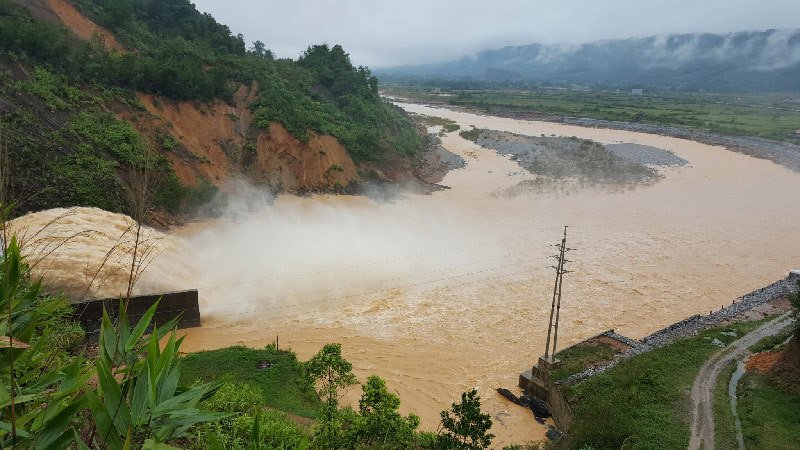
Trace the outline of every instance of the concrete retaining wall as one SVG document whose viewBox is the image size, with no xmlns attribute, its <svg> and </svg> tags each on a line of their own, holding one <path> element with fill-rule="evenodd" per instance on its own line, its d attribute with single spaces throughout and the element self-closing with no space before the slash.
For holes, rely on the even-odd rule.
<svg viewBox="0 0 800 450">
<path fill-rule="evenodd" d="M 800 272 L 793 270 L 783 279 L 739 297 L 734 304 L 727 306 L 716 311 L 712 311 L 707 315 L 696 315 L 675 323 L 653 333 L 641 339 L 643 343 L 651 347 L 657 347 L 669 344 L 676 339 L 693 336 L 712 327 L 718 326 L 722 323 L 740 314 L 766 302 L 786 296 L 795 289 L 800 278 Z"/>
<path fill-rule="evenodd" d="M 128 316 L 130 325 L 134 327 L 147 310 L 157 301 L 161 298 L 152 323 L 160 325 L 180 315 L 178 326 L 181 329 L 201 326 L 197 289 L 151 295 L 135 296 L 131 298 L 128 307 Z M 119 312 L 120 298 L 94 300 L 72 304 L 75 310 L 73 317 L 80 322 L 84 329 L 88 340 L 97 340 L 100 328 L 104 306 L 112 321 L 116 322 Z M 152 327 L 148 331 L 152 331 Z"/>
<path fill-rule="evenodd" d="M 519 387 L 540 400 L 545 401 L 558 429 L 563 431 L 567 430 L 574 420 L 574 413 L 571 407 L 548 372 L 549 364 L 541 358 L 535 367 L 519 375 Z"/>
</svg>

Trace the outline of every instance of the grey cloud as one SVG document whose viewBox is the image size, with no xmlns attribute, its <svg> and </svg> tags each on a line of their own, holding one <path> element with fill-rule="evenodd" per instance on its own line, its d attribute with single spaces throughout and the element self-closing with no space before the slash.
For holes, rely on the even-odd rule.
<svg viewBox="0 0 800 450">
<path fill-rule="evenodd" d="M 262 40 L 280 57 L 297 57 L 308 45 L 318 43 L 343 44 L 355 63 L 377 67 L 424 63 L 448 60 L 489 48 L 536 43 L 569 45 L 604 39 L 697 32 L 723 33 L 774 28 L 796 28 L 800 10 L 799 0 L 649 0 L 575 0 L 568 2 L 509 0 L 501 1 L 449 0 L 405 0 L 401 2 L 378 0 L 304 0 L 282 1 L 244 0 L 194 0 L 199 10 L 209 12 L 221 22 L 229 25 L 234 33 L 243 33 L 248 42 Z"/>
</svg>

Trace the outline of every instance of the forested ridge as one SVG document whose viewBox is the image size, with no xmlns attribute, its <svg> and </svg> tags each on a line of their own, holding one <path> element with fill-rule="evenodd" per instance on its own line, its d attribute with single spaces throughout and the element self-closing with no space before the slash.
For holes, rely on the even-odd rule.
<svg viewBox="0 0 800 450">
<path fill-rule="evenodd" d="M 0 142 L 9 149 L 13 173 L 12 189 L 17 197 L 31 196 L 24 210 L 71 205 L 97 206 L 112 211 L 128 212 L 125 198 L 130 169 L 145 159 L 148 166 L 163 172 L 155 196 L 156 205 L 173 212 L 210 197 L 214 180 L 204 180 L 195 187 L 181 185 L 163 154 L 177 144 L 167 138 L 155 149 L 133 126 L 119 118 L 120 105 L 134 111 L 144 111 L 136 93 L 152 94 L 175 101 L 209 102 L 219 99 L 230 102 L 238 87 L 256 82 L 259 89 L 254 101 L 248 105 L 254 116 L 249 136 L 268 130 L 270 122 L 279 122 L 298 140 L 308 143 L 312 133 L 334 135 L 357 164 L 414 155 L 423 142 L 411 120 L 380 99 L 376 79 L 367 67 L 354 67 L 342 46 L 313 45 L 297 59 L 275 59 L 264 43 L 257 41 L 250 44 L 208 14 L 201 13 L 187 0 L 78 0 L 72 4 L 84 15 L 111 32 L 121 48 L 112 48 L 97 34 L 90 40 L 80 39 L 58 21 L 50 20 L 23 6 L 38 2 L 0 0 Z M 153 149 L 155 158 L 144 158 Z"/>
</svg>

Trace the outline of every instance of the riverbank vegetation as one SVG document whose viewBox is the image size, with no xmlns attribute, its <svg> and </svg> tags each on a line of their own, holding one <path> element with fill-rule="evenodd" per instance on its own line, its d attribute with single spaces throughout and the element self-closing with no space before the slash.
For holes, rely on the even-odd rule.
<svg viewBox="0 0 800 450">
<path fill-rule="evenodd" d="M 770 352 L 778 357 L 770 367 L 751 367 L 742 377 L 737 387 L 738 406 L 737 410 L 741 421 L 743 436 L 746 448 L 753 449 L 785 449 L 796 448 L 800 443 L 800 339 L 800 281 L 796 289 L 789 297 L 794 309 L 795 325 L 782 333 L 764 339 L 749 349 L 754 352 Z"/>
<path fill-rule="evenodd" d="M 617 449 L 623 447 L 632 449 L 665 448 L 684 448 L 689 444 L 690 389 L 701 365 L 720 348 L 712 343 L 716 339 L 726 344 L 755 329 L 771 317 L 758 321 L 737 323 L 705 331 L 692 338 L 684 339 L 623 361 L 618 365 L 575 386 L 562 385 L 562 392 L 574 406 L 575 420 L 564 439 L 557 444 L 559 448 L 570 448 Z"/>
<path fill-rule="evenodd" d="M 694 337 L 683 339 L 623 361 L 611 369 L 576 385 L 562 384 L 560 389 L 574 408 L 575 420 L 565 437 L 557 444 L 557 448 L 590 448 L 594 449 L 639 448 L 686 448 L 690 439 L 691 388 L 702 365 L 721 348 L 776 317 L 770 316 L 756 321 L 740 322 L 707 330 Z M 795 448 L 800 440 L 800 356 L 796 339 L 800 321 L 796 321 L 795 326 L 761 340 L 748 348 L 754 352 L 770 352 L 764 363 L 746 364 L 747 369 L 736 388 L 737 408 L 746 447 L 756 449 Z M 738 363 L 732 361 L 722 370 L 712 391 L 715 439 L 717 448 L 738 448 L 735 424 L 729 393 L 729 383 Z M 796 293 L 789 295 L 796 317 L 800 307 L 800 283 Z M 579 360 L 583 353 L 573 347 L 558 356 L 565 361 L 570 355 Z M 564 373 L 557 372 L 553 375 L 561 378 Z"/>
<path fill-rule="evenodd" d="M 770 372 L 764 373 L 749 371 L 741 379 L 737 391 L 739 399 L 737 410 L 741 420 L 744 440 L 747 449 L 795 449 L 800 443 L 800 390 L 785 383 L 780 375 Z"/>
<path fill-rule="evenodd" d="M 434 127 L 438 126 L 442 128 L 439 133 L 440 137 L 447 133 L 453 132 L 459 130 L 460 126 L 455 121 L 445 118 L 412 113 L 410 115 L 413 119 L 427 127 Z"/>
<path fill-rule="evenodd" d="M 716 384 L 712 392 L 714 396 L 712 400 L 714 417 L 715 442 L 715 446 L 719 448 L 733 449 L 738 448 L 738 443 L 736 435 L 735 422 L 731 406 L 731 400 L 729 394 L 729 383 L 738 365 L 738 361 L 730 361 L 721 371 Z"/>
<path fill-rule="evenodd" d="M 559 362 L 553 366 L 550 372 L 552 379 L 556 381 L 564 380 L 572 375 L 580 373 L 592 366 L 605 362 L 610 361 L 621 352 L 620 350 L 607 343 L 601 342 L 594 342 L 592 343 L 575 345 L 563 350 L 558 353 Z"/>
<path fill-rule="evenodd" d="M 799 143 L 800 105 L 800 93 L 733 94 L 650 92 L 640 95 L 633 95 L 629 92 L 607 91 L 570 88 L 533 88 L 529 90 L 516 90 L 488 89 L 476 90 L 429 86 L 385 86 L 381 88 L 386 95 L 408 98 L 417 101 L 441 103 L 465 107 L 493 115 L 524 116 L 535 118 L 552 118 L 564 116 L 630 122 L 710 131 L 735 135 L 755 136 L 782 141 Z"/>
</svg>

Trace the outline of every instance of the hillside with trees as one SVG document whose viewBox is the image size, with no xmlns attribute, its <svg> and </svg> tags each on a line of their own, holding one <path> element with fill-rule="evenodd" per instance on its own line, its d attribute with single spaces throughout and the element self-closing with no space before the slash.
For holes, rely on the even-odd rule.
<svg viewBox="0 0 800 450">
<path fill-rule="evenodd" d="M 407 167 L 426 141 L 410 119 L 377 96 L 377 80 L 366 67 L 354 67 L 342 46 L 313 45 L 298 60 L 275 59 L 264 43 L 256 40 L 248 50 L 245 40 L 207 14 L 200 13 L 188 0 L 79 0 L 71 4 L 63 0 L 0 0 L 0 143 L 9 150 L 13 198 L 23 199 L 20 212 L 60 206 L 96 206 L 110 211 L 130 213 L 127 198 L 135 171 L 146 168 L 158 182 L 151 187 L 155 207 L 175 213 L 209 199 L 221 183 L 235 175 L 256 173 L 267 180 L 278 167 L 298 171 L 288 161 L 301 159 L 306 171 L 309 164 L 317 165 L 318 182 L 309 186 L 292 181 L 291 173 L 266 186 L 275 190 L 343 190 L 385 163 Z M 199 150 L 191 144 L 194 132 L 215 126 L 227 129 L 214 137 L 213 149 Z M 323 158 L 328 146 L 341 144 L 347 152 L 337 159 Z M 268 144 L 285 129 L 293 139 Z M 329 168 L 352 165 L 346 177 Z M 281 155 L 281 145 L 292 147 L 291 154 Z M 192 113 L 201 119 L 183 124 Z M 335 139 L 316 142 L 328 135 Z"/>
</svg>

